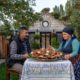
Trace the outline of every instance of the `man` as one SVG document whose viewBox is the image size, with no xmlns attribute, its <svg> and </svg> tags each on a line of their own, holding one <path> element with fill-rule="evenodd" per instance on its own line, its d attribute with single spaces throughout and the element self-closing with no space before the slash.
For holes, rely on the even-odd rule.
<svg viewBox="0 0 80 80">
<path fill-rule="evenodd" d="M 21 74 L 22 72 L 23 62 L 24 64 L 25 59 L 29 58 L 28 57 L 28 55 L 31 51 L 31 48 L 29 42 L 28 35 L 29 37 L 28 30 L 26 27 L 21 27 L 18 32 L 18 33 L 11 43 L 10 46 L 10 53 L 9 66 L 13 69 L 14 69 Z"/>
</svg>

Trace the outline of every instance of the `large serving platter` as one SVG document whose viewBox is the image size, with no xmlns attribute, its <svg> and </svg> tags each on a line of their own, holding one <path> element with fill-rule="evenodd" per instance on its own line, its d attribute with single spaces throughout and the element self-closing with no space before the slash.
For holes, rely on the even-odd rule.
<svg viewBox="0 0 80 80">
<path fill-rule="evenodd" d="M 38 61 L 44 61 L 49 62 L 47 61 L 51 62 L 49 61 L 55 61 L 64 60 L 64 58 L 53 58 L 51 59 L 47 58 L 47 59 L 34 57 L 29 57 L 32 59 Z"/>
<path fill-rule="evenodd" d="M 40 61 L 54 61 L 63 60 L 62 55 L 63 54 L 57 51 L 55 52 L 54 50 L 46 49 L 39 49 L 37 50 L 32 51 L 30 55 L 29 55 L 31 59 L 37 60 Z"/>
</svg>

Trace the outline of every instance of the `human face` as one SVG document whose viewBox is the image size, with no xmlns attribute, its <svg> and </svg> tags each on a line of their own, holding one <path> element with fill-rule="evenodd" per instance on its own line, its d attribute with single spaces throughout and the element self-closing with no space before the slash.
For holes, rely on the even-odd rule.
<svg viewBox="0 0 80 80">
<path fill-rule="evenodd" d="M 23 40 L 27 39 L 27 38 L 29 35 L 28 30 L 21 30 L 20 33 L 20 38 Z"/>
<path fill-rule="evenodd" d="M 71 37 L 72 36 L 65 32 L 62 32 L 63 39 L 65 40 L 69 40 Z"/>
</svg>

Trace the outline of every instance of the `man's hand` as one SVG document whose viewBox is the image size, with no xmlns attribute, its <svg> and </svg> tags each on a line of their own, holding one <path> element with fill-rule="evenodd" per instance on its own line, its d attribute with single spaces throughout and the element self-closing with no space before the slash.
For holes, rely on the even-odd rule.
<svg viewBox="0 0 80 80">
<path fill-rule="evenodd" d="M 67 60 L 68 60 L 72 57 L 71 54 L 68 54 L 63 57 Z"/>
<path fill-rule="evenodd" d="M 29 57 L 28 53 L 26 53 L 23 55 L 23 59 L 24 57 L 25 59 Z"/>
</svg>

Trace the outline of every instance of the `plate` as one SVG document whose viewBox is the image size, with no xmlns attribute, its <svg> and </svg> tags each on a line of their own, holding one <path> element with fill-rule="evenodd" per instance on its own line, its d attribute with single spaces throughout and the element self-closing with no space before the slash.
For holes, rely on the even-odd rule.
<svg viewBox="0 0 80 80">
<path fill-rule="evenodd" d="M 61 57 L 51 58 L 44 58 L 34 57 L 31 55 L 29 55 L 29 59 L 30 58 L 34 60 L 41 61 L 48 61 L 46 62 L 51 61 L 56 61 L 63 60 L 65 59 Z"/>
</svg>

